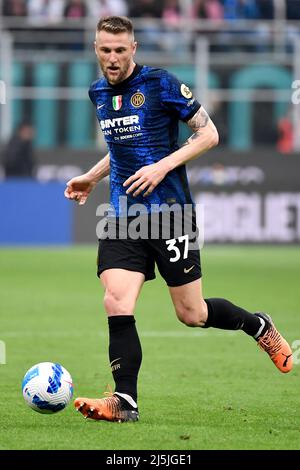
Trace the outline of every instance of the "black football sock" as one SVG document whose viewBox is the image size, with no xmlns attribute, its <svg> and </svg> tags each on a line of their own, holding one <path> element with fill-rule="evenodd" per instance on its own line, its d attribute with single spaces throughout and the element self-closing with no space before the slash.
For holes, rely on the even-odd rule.
<svg viewBox="0 0 300 470">
<path fill-rule="evenodd" d="M 136 403 L 137 399 L 137 379 L 142 359 L 142 350 L 135 324 L 135 318 L 131 315 L 122 315 L 118 316 L 113 316 L 108 318 L 109 330 L 109 353 L 110 363 L 115 384 L 115 391 L 120 393 L 129 395 Z"/>
<path fill-rule="evenodd" d="M 253 314 L 233 304 L 228 300 L 220 298 L 211 298 L 209 299 L 205 299 L 208 309 L 208 317 L 204 328 L 213 327 L 226 330 L 242 330 L 247 334 L 253 337 L 257 338 L 263 334 L 268 327 L 262 318 L 255 314 Z"/>
</svg>

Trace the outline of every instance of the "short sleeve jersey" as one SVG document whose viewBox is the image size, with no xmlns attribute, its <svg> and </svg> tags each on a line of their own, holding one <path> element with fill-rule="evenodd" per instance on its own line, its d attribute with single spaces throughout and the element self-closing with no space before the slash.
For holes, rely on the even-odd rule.
<svg viewBox="0 0 300 470">
<path fill-rule="evenodd" d="M 171 205 L 176 203 L 182 205 L 192 203 L 185 166 L 180 166 L 169 172 L 149 196 L 145 197 L 141 194 L 135 198 L 131 195 L 127 195 L 126 209 L 120 203 L 120 196 L 126 196 L 126 188 L 122 186 L 126 179 L 142 167 L 159 161 L 178 149 L 178 125 L 180 120 L 188 122 L 201 106 L 193 96 L 189 88 L 166 70 L 144 66 L 136 65 L 132 74 L 124 81 L 116 85 L 112 85 L 103 77 L 92 84 L 89 91 L 89 96 L 95 107 L 98 120 L 108 146 L 110 157 L 110 191 L 111 203 L 117 216 L 125 215 L 124 211 L 129 209 L 132 204 L 143 204 L 147 213 L 156 210 L 164 204 Z"/>
</svg>

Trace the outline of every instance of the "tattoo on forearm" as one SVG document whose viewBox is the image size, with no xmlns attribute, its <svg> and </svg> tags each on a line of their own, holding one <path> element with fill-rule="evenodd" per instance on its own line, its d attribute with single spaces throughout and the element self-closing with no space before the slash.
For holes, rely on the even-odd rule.
<svg viewBox="0 0 300 470">
<path fill-rule="evenodd" d="M 202 134 L 200 130 L 199 130 L 196 132 L 191 136 L 189 138 L 182 146 L 184 146 L 188 145 L 194 140 L 195 140 L 201 136 Z"/>
<path fill-rule="evenodd" d="M 195 140 L 202 135 L 202 132 L 199 130 L 193 134 L 188 140 Z"/>
</svg>

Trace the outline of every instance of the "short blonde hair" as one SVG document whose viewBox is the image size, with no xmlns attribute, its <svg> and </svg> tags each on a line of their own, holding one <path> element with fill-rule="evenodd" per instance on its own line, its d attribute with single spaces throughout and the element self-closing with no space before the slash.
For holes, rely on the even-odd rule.
<svg viewBox="0 0 300 470">
<path fill-rule="evenodd" d="M 127 17 L 117 16 L 108 16 L 100 19 L 97 25 L 97 32 L 104 31 L 114 34 L 118 34 L 121 33 L 126 32 L 133 35 L 133 25 L 131 21 Z"/>
</svg>

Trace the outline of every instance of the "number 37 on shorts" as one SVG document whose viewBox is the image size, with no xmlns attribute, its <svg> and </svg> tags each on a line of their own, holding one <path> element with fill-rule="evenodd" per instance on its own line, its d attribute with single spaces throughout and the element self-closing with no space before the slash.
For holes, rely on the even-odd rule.
<svg viewBox="0 0 300 470">
<path fill-rule="evenodd" d="M 171 239 L 166 241 L 167 249 L 169 252 L 173 252 L 173 256 L 170 257 L 169 261 L 172 262 L 177 262 L 182 256 L 182 259 L 187 259 L 188 257 L 189 245 L 189 235 L 183 235 L 179 237 Z M 180 244 L 183 245 L 183 250 L 179 248 Z"/>
</svg>

